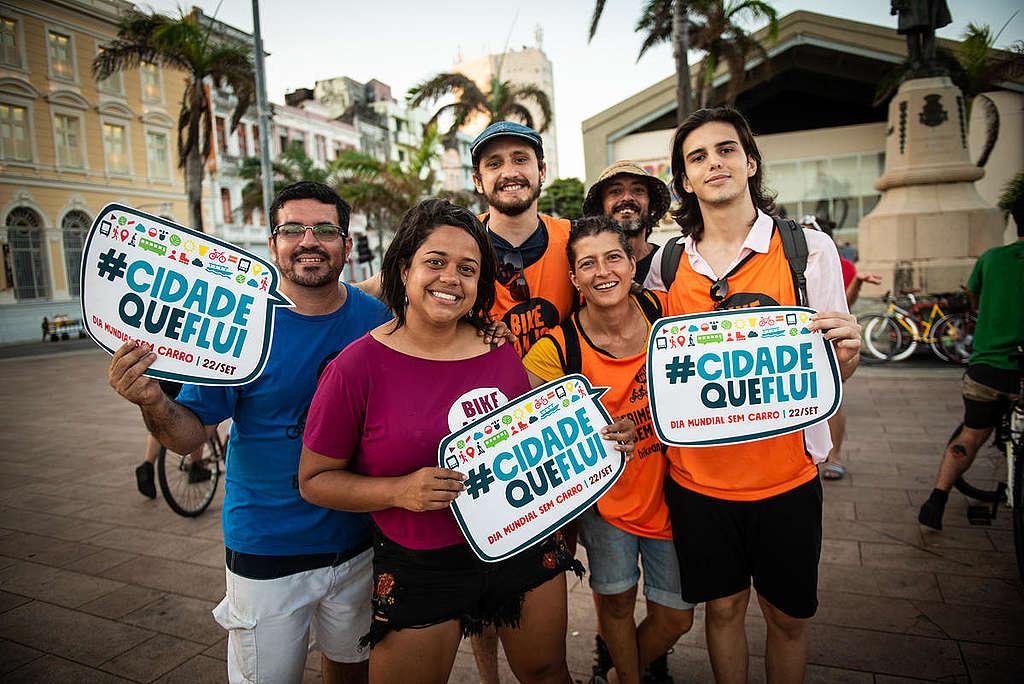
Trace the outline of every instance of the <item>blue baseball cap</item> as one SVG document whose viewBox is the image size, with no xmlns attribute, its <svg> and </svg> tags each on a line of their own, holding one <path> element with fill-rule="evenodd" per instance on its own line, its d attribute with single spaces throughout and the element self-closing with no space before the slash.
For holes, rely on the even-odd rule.
<svg viewBox="0 0 1024 684">
<path fill-rule="evenodd" d="M 479 157 L 485 144 L 493 139 L 500 137 L 518 137 L 526 140 L 533 146 L 539 157 L 542 156 L 543 145 L 541 135 L 530 127 L 510 121 L 499 121 L 488 126 L 472 143 L 470 149 L 472 160 L 474 168 L 479 161 Z"/>
</svg>

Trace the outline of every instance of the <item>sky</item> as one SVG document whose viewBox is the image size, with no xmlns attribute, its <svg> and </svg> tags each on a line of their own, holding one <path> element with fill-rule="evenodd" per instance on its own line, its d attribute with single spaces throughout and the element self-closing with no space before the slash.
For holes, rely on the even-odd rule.
<svg viewBox="0 0 1024 684">
<path fill-rule="evenodd" d="M 556 124 L 558 133 L 559 177 L 584 176 L 581 122 L 673 73 L 671 46 L 654 47 L 638 62 L 636 57 L 643 38 L 633 30 L 644 0 L 607 0 L 594 40 L 586 41 L 594 0 L 520 0 L 510 3 L 452 1 L 388 0 L 353 2 L 342 0 L 260 0 L 260 16 L 265 50 L 271 54 L 266 60 L 268 95 L 272 102 L 283 103 L 285 92 L 314 85 L 315 80 L 345 75 L 364 82 L 374 77 L 390 86 L 398 99 L 415 83 L 452 68 L 460 53 L 465 59 L 535 45 L 538 25 L 542 31 L 542 48 L 553 64 Z M 897 18 L 889 14 L 890 0 L 815 0 L 770 0 L 780 17 L 801 9 L 895 28 Z M 957 39 L 970 21 L 1000 29 L 1019 7 L 1018 0 L 947 0 L 954 22 L 937 33 L 943 37 Z M 252 31 L 252 0 L 138 0 L 139 6 L 169 13 L 196 5 L 208 14 L 245 31 Z M 1023 12 L 1014 18 L 996 44 L 1002 48 L 1024 37 Z"/>
</svg>

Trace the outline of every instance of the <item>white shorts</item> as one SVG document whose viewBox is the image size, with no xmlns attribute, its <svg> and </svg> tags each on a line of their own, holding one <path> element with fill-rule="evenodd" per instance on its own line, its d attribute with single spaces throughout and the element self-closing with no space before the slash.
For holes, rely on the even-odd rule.
<svg viewBox="0 0 1024 684">
<path fill-rule="evenodd" d="M 369 632 L 371 616 L 372 548 L 335 567 L 325 567 L 268 580 L 256 580 L 243 577 L 226 569 L 226 596 L 213 612 L 216 621 L 229 632 L 227 662 L 230 683 L 285 684 L 301 680 L 308 651 L 319 650 L 331 661 L 346 663 L 360 662 L 368 659 L 369 649 L 359 647 L 358 641 Z"/>
</svg>

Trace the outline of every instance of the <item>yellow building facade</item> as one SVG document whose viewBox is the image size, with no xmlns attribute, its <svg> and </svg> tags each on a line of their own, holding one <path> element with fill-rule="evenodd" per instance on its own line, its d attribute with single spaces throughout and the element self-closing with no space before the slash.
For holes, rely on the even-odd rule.
<svg viewBox="0 0 1024 684">
<path fill-rule="evenodd" d="M 29 340 L 40 334 L 41 318 L 64 314 L 79 319 L 80 269 L 83 238 L 99 210 L 108 202 L 120 202 L 179 222 L 186 219 L 185 187 L 181 171 L 177 168 L 176 123 L 185 81 L 183 73 L 147 64 L 98 83 L 92 72 L 92 61 L 104 44 L 115 37 L 119 21 L 134 5 L 122 0 L 0 0 L 0 247 L 4 263 L 0 271 L 0 344 Z"/>
</svg>

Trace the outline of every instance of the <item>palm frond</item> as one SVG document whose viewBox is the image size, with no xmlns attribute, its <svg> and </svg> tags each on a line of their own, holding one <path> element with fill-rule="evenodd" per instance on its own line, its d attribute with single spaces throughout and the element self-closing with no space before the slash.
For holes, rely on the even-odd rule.
<svg viewBox="0 0 1024 684">
<path fill-rule="evenodd" d="M 598 24 L 603 12 L 605 4 L 605 0 L 596 0 L 593 14 L 592 16 L 588 33 L 588 42 L 592 41 L 597 29 Z"/>
</svg>

